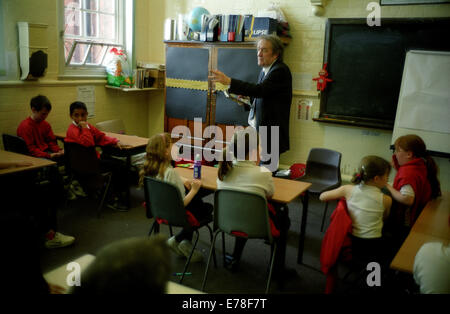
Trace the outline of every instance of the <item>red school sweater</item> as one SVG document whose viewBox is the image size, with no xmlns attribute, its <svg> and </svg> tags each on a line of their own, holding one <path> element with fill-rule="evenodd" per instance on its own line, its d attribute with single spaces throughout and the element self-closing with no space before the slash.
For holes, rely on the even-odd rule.
<svg viewBox="0 0 450 314">
<path fill-rule="evenodd" d="M 65 142 L 72 143 L 76 143 L 86 147 L 97 146 L 103 146 L 114 145 L 118 143 L 118 139 L 106 136 L 105 134 L 90 124 L 88 124 L 89 128 L 81 128 L 72 124 L 70 124 L 67 131 L 66 135 Z"/>
<path fill-rule="evenodd" d="M 62 149 L 58 145 L 54 134 L 50 125 L 47 121 L 42 121 L 38 123 L 34 121 L 30 116 L 19 124 L 17 131 L 17 135 L 25 140 L 30 155 L 40 158 L 46 158 L 50 159 L 50 154 L 45 151 L 57 152 Z"/>
<path fill-rule="evenodd" d="M 415 195 L 414 203 L 411 207 L 410 226 L 413 225 L 417 217 L 426 204 L 431 198 L 431 186 L 427 177 L 427 169 L 425 161 L 421 158 L 416 158 L 401 166 L 399 166 L 394 154 L 393 159 L 394 165 L 397 170 L 397 173 L 395 177 L 393 186 L 396 190 L 400 190 L 402 186 L 409 185 L 413 188 Z"/>
</svg>

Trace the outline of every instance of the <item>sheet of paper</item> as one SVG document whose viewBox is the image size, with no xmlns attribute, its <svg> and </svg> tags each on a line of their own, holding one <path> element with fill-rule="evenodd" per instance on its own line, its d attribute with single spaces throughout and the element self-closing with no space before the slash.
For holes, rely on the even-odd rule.
<svg viewBox="0 0 450 314">
<path fill-rule="evenodd" d="M 78 85 L 77 90 L 78 98 L 77 96 L 78 101 L 84 102 L 86 104 L 88 111 L 88 118 L 91 118 L 95 116 L 95 87 L 93 86 L 79 86 Z"/>
<path fill-rule="evenodd" d="M 296 72 L 292 73 L 292 86 L 293 90 L 312 90 L 313 88 L 312 74 L 308 73 L 294 73 Z"/>
<path fill-rule="evenodd" d="M 19 41 L 19 56 L 21 71 L 22 71 L 20 79 L 24 80 L 28 77 L 29 71 L 29 60 L 30 56 L 29 51 L 29 40 L 28 23 L 26 22 L 18 22 L 17 25 L 18 25 Z"/>
</svg>

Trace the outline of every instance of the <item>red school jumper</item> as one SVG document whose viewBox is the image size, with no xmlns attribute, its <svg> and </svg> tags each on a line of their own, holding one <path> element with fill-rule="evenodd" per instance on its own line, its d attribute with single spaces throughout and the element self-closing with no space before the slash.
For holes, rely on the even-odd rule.
<svg viewBox="0 0 450 314">
<path fill-rule="evenodd" d="M 400 167 L 394 154 L 393 159 L 394 165 L 398 172 L 395 177 L 393 186 L 396 190 L 400 190 L 402 186 L 409 185 L 413 188 L 415 195 L 414 203 L 411 207 L 410 226 L 412 226 L 420 213 L 427 203 L 431 198 L 431 187 L 427 177 L 428 174 L 425 160 L 418 158 L 412 160 L 401 166 Z"/>
<path fill-rule="evenodd" d="M 68 128 L 66 135 L 65 142 L 72 143 L 76 143 L 86 147 L 97 146 L 103 146 L 114 145 L 118 143 L 118 139 L 106 136 L 105 134 L 90 124 L 88 123 L 89 128 L 81 128 L 72 124 Z"/>
<path fill-rule="evenodd" d="M 62 149 L 58 145 L 55 136 L 49 123 L 45 120 L 38 123 L 34 121 L 30 116 L 19 124 L 17 131 L 17 135 L 25 140 L 29 153 L 34 157 L 50 159 L 50 154 L 45 151 L 57 152 Z"/>
</svg>

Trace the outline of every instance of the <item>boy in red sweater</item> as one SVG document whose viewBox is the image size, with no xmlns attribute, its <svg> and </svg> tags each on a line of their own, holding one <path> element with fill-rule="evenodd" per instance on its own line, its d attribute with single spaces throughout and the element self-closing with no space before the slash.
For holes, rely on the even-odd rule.
<svg viewBox="0 0 450 314">
<path fill-rule="evenodd" d="M 49 114 L 52 108 L 51 104 L 47 97 L 42 95 L 35 96 L 37 97 L 32 98 L 30 104 L 32 113 L 31 116 L 21 122 L 17 130 L 17 135 L 25 140 L 27 146 L 30 154 L 35 157 L 51 159 L 57 160 L 64 155 L 64 150 L 59 147 L 56 141 L 56 138 L 49 123 L 45 121 Z"/>
<path fill-rule="evenodd" d="M 40 158 L 53 159 L 51 160 L 62 162 L 64 157 L 64 150 L 59 147 L 56 141 L 56 138 L 49 123 L 45 121 L 52 108 L 50 101 L 46 96 L 39 95 L 32 98 L 30 102 L 30 106 L 32 112 L 31 116 L 21 122 L 18 127 L 17 131 L 17 135 L 25 140 L 30 155 Z M 48 198 L 48 203 L 38 204 L 41 206 L 50 207 L 36 213 L 46 229 L 46 239 L 45 246 L 48 248 L 53 248 L 64 247 L 70 245 L 74 242 L 75 238 L 55 231 L 56 227 L 56 213 L 58 205 L 61 201 L 64 194 L 62 178 L 58 171 L 57 167 L 49 167 L 48 170 L 49 181 L 52 186 L 50 190 L 53 196 Z M 35 189 L 30 186 L 30 190 Z M 44 214 L 48 210 L 48 214 Z"/>
<path fill-rule="evenodd" d="M 87 122 L 88 113 L 86 105 L 82 102 L 77 101 L 70 104 L 70 115 L 72 122 L 69 126 L 66 135 L 65 142 L 70 143 L 75 143 L 86 147 L 99 146 L 116 146 L 121 148 L 121 146 L 118 139 L 107 136 L 92 125 Z M 128 188 L 127 183 L 128 177 L 125 165 L 120 161 L 112 159 L 101 158 L 101 162 L 100 164 L 104 171 L 112 171 L 112 184 L 115 196 L 109 205 L 107 206 L 120 211 L 125 211 L 129 209 L 124 204 L 123 196 Z"/>
</svg>

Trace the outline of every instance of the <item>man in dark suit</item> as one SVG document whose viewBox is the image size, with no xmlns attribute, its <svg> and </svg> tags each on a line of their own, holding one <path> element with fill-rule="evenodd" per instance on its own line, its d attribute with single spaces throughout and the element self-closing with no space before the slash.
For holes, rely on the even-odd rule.
<svg viewBox="0 0 450 314">
<path fill-rule="evenodd" d="M 277 170 L 279 159 L 279 154 L 289 150 L 289 121 L 290 109 L 292 98 L 292 78 L 291 73 L 288 67 L 282 60 L 284 47 L 281 41 L 277 36 L 271 35 L 266 35 L 259 37 L 257 44 L 257 53 L 258 65 L 262 67 L 257 84 L 241 81 L 227 76 L 222 72 L 218 70 L 212 70 L 212 74 L 211 78 L 213 82 L 218 82 L 229 86 L 229 92 L 235 94 L 249 96 L 251 105 L 245 105 L 247 110 L 250 110 L 248 121 L 249 125 L 257 129 L 261 136 L 263 152 L 262 155 L 262 164 L 268 165 L 268 168 L 273 172 Z M 268 135 L 264 139 L 264 133 Z"/>
</svg>

